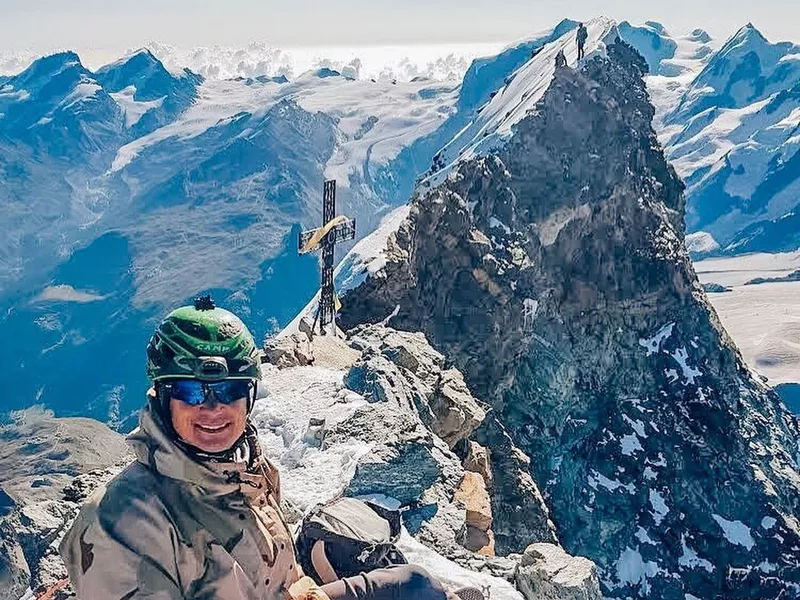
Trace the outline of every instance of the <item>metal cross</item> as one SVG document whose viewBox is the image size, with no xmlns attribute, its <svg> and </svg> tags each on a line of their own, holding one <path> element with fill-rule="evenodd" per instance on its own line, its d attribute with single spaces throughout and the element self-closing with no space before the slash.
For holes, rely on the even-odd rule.
<svg viewBox="0 0 800 600">
<path fill-rule="evenodd" d="M 301 232 L 298 239 L 298 250 L 301 255 L 322 248 L 321 259 L 322 264 L 321 277 L 320 299 L 312 328 L 313 332 L 319 319 L 320 331 L 325 336 L 328 324 L 334 323 L 337 298 L 336 299 L 333 283 L 334 259 L 334 246 L 338 243 L 354 239 L 355 235 L 355 220 L 342 216 L 335 216 L 336 180 L 328 180 L 324 182 L 323 205 L 323 227 Z"/>
</svg>

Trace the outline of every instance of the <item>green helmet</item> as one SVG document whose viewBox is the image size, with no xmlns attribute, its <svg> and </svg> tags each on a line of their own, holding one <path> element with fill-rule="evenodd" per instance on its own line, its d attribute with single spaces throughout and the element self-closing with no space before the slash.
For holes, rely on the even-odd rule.
<svg viewBox="0 0 800 600">
<path fill-rule="evenodd" d="M 260 375 L 260 355 L 251 333 L 241 320 L 233 313 L 215 306 L 209 295 L 195 299 L 194 306 L 181 307 L 169 313 L 159 325 L 150 340 L 147 349 L 147 375 L 153 382 L 178 378 L 193 378 L 208 381 L 217 381 L 223 379 L 258 379 Z"/>
</svg>

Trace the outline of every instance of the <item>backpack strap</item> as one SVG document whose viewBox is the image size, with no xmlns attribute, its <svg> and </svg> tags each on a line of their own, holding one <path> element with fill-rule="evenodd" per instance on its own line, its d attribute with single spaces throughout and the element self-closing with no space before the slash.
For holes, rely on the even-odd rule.
<svg viewBox="0 0 800 600">
<path fill-rule="evenodd" d="M 310 560 L 316 574 L 323 584 L 328 584 L 341 578 L 338 576 L 326 555 L 325 542 L 320 539 L 315 542 L 311 548 L 310 555 Z"/>
</svg>

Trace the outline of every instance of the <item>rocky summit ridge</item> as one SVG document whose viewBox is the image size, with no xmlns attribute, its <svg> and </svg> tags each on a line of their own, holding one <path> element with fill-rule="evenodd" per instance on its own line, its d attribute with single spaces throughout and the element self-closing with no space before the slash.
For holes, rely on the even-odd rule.
<svg viewBox="0 0 800 600">
<path fill-rule="evenodd" d="M 718 319 L 696 277 L 684 244 L 684 185 L 665 159 L 652 127 L 653 111 L 643 81 L 647 63 L 629 46 L 619 41 L 575 68 L 561 67 L 535 109 L 517 124 L 505 146 L 462 163 L 439 187 L 418 192 L 405 219 L 385 238 L 381 264 L 344 297 L 343 326 L 387 319 L 397 329 L 425 332 L 432 344 L 462 371 L 471 390 L 489 403 L 493 416 L 530 460 L 530 473 L 541 489 L 558 537 L 567 551 L 596 561 L 606 597 L 707 598 L 775 598 L 800 596 L 800 460 L 797 423 L 774 393 L 749 371 Z M 473 437 L 491 451 L 497 439 L 490 427 L 480 427 Z M 518 551 L 527 541 L 513 534 L 497 544 L 500 552 Z M 526 517 L 509 514 L 510 531 Z"/>
</svg>

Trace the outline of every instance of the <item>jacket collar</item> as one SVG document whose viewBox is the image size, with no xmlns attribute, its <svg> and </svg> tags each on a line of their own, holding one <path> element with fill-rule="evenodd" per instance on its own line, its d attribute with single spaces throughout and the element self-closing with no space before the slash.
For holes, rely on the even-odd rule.
<svg viewBox="0 0 800 600">
<path fill-rule="evenodd" d="M 132 447 L 138 461 L 159 475 L 187 483 L 200 494 L 216 496 L 240 492 L 251 498 L 267 491 L 274 491 L 277 483 L 277 470 L 262 454 L 254 426 L 248 420 L 246 438 L 250 446 L 251 459 L 249 463 L 202 461 L 195 460 L 185 450 L 166 434 L 159 420 L 148 405 L 141 411 L 139 425 L 127 438 L 128 442 Z"/>
</svg>

